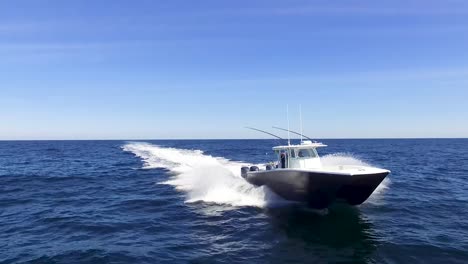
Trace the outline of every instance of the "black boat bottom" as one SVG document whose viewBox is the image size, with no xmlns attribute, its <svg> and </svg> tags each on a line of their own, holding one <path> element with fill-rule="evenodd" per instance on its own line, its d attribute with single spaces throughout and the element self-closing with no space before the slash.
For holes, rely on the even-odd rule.
<svg viewBox="0 0 468 264">
<path fill-rule="evenodd" d="M 386 171 L 384 172 L 366 174 L 350 175 L 292 170 L 250 171 L 243 169 L 241 174 L 249 183 L 259 186 L 265 185 L 278 195 L 285 199 L 293 201 L 304 202 L 310 207 L 316 209 L 323 209 L 328 207 L 333 203 L 337 201 L 343 201 L 351 205 L 359 205 L 366 201 L 378 186 L 385 178 L 390 173 Z"/>
</svg>

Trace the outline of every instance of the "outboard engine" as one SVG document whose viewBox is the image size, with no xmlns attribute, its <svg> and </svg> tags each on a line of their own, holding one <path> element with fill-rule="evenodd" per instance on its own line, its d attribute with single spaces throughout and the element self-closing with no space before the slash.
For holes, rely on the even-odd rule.
<svg viewBox="0 0 468 264">
<path fill-rule="evenodd" d="M 256 166 L 251 166 L 250 169 L 250 171 L 259 171 L 259 168 Z"/>
<path fill-rule="evenodd" d="M 244 178 L 248 177 L 247 176 L 247 172 L 249 171 L 249 167 L 242 167 L 241 170 L 241 176 Z"/>
<path fill-rule="evenodd" d="M 267 164 L 266 167 L 267 172 L 268 170 L 272 170 L 273 168 L 274 167 L 270 164 Z"/>
</svg>

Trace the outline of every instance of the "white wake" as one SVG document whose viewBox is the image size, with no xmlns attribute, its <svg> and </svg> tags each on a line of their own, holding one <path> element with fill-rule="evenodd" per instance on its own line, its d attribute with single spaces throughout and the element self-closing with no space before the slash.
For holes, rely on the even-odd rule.
<svg viewBox="0 0 468 264">
<path fill-rule="evenodd" d="M 169 170 L 172 174 L 170 179 L 159 182 L 159 184 L 166 184 L 174 186 L 177 190 L 184 191 L 187 195 L 186 203 L 201 201 L 234 206 L 249 206 L 264 207 L 289 203 L 276 195 L 266 187 L 255 187 L 244 180 L 240 175 L 240 168 L 251 164 L 226 159 L 222 157 L 215 157 L 205 154 L 200 150 L 192 150 L 162 147 L 147 143 L 139 142 L 127 143 L 122 147 L 124 151 L 130 152 L 141 158 L 144 163 L 144 168 L 163 168 Z M 339 154 L 337 155 L 327 155 L 322 158 L 323 163 L 329 165 L 364 165 L 365 163 L 351 156 Z M 383 191 L 386 187 L 379 187 L 375 194 Z"/>
<path fill-rule="evenodd" d="M 144 161 L 144 168 L 163 168 L 168 170 L 174 174 L 169 180 L 159 182 L 159 184 L 166 184 L 174 186 L 178 190 L 188 193 L 186 202 L 195 202 L 200 201 L 237 206 L 252 206 L 263 207 L 279 198 L 264 187 L 255 187 L 244 180 L 240 175 L 240 168 L 249 164 L 229 160 L 221 157 L 215 157 L 205 154 L 199 150 L 191 150 L 162 147 L 147 143 L 128 143 L 122 149 L 133 153 Z"/>
</svg>

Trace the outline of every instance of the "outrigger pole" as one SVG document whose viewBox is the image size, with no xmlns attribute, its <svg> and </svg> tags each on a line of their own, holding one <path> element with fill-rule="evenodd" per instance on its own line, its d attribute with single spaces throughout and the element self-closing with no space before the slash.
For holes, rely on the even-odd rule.
<svg viewBox="0 0 468 264">
<path fill-rule="evenodd" d="M 281 140 L 285 140 L 284 139 L 274 134 L 270 133 L 266 131 L 251 127 L 245 127 L 245 128 L 260 132 L 270 135 L 277 138 Z"/>
<path fill-rule="evenodd" d="M 306 136 L 301 133 L 300 133 L 293 131 L 287 129 L 274 126 L 272 128 L 278 129 L 280 130 L 287 131 L 294 134 L 299 135 L 309 140 L 314 141 L 314 140 Z"/>
</svg>

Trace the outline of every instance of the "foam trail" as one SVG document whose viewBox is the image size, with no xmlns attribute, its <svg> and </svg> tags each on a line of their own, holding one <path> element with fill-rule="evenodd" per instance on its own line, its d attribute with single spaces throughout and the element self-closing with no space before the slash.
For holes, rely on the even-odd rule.
<svg viewBox="0 0 468 264">
<path fill-rule="evenodd" d="M 178 190 L 187 192 L 187 203 L 200 201 L 237 206 L 255 206 L 260 207 L 285 202 L 265 187 L 255 187 L 244 180 L 240 175 L 240 167 L 247 165 L 246 163 L 231 161 L 221 157 L 214 157 L 204 154 L 199 150 L 191 150 L 162 147 L 146 143 L 130 143 L 123 146 L 123 150 L 128 151 L 133 153 L 144 161 L 144 168 L 166 168 L 174 174 L 169 180 L 160 183 L 174 186 Z"/>
</svg>

